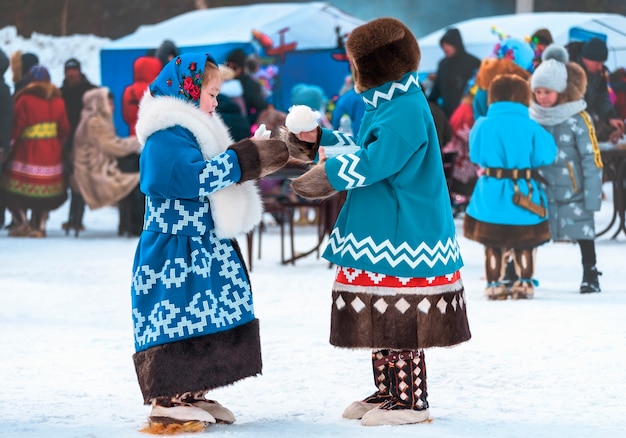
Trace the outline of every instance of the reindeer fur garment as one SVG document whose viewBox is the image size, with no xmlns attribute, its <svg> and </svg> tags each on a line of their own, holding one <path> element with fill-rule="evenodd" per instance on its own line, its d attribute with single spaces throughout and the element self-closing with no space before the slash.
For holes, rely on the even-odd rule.
<svg viewBox="0 0 626 438">
<path fill-rule="evenodd" d="M 223 152 L 234 143 L 225 124 L 217 114 L 210 116 L 199 109 L 177 98 L 166 96 L 153 97 L 147 91 L 140 104 L 139 119 L 136 128 L 137 135 L 140 143 L 144 145 L 148 137 L 155 132 L 176 126 L 180 126 L 189 130 L 195 136 L 205 161 Z M 247 181 L 240 184 L 235 184 L 213 193 L 209 195 L 211 212 L 215 225 L 216 234 L 220 238 L 233 238 L 238 235 L 250 231 L 261 219 L 263 210 L 261 200 L 255 181 Z"/>
</svg>

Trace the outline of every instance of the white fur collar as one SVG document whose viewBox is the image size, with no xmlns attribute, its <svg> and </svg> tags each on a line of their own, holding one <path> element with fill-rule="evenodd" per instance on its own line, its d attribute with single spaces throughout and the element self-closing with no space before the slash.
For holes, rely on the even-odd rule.
<svg viewBox="0 0 626 438">
<path fill-rule="evenodd" d="M 218 115 L 210 116 L 199 109 L 177 98 L 166 96 L 153 97 L 147 91 L 141 100 L 136 130 L 139 141 L 143 146 L 149 136 L 155 132 L 175 126 L 181 126 L 189 130 L 195 137 L 199 145 L 205 161 L 223 152 L 234 142 L 230 136 L 226 126 Z M 240 184 L 235 184 L 209 195 L 211 211 L 215 226 L 216 233 L 219 238 L 233 238 L 241 233 L 249 232 L 258 224 L 262 216 L 262 203 L 255 181 L 247 181 Z"/>
</svg>

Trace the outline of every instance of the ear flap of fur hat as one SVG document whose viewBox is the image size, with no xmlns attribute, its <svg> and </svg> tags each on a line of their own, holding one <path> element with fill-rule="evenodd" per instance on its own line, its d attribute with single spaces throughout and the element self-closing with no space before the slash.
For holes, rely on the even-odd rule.
<svg viewBox="0 0 626 438">
<path fill-rule="evenodd" d="M 346 43 L 347 54 L 352 63 L 356 91 L 361 92 L 379 86 L 389 81 L 398 80 L 406 73 L 417 70 L 421 55 L 418 43 L 408 27 L 398 20 L 391 18 L 379 18 L 357 27 L 350 34 Z"/>
<path fill-rule="evenodd" d="M 488 102 L 489 104 L 502 101 L 522 103 L 527 106 L 529 105 L 531 98 L 531 93 L 528 81 L 516 75 L 512 74 L 504 74 L 495 77 L 489 87 L 488 92 Z"/>
<path fill-rule="evenodd" d="M 576 63 L 572 62 L 568 62 L 566 65 L 567 75 L 567 86 L 560 96 L 563 102 L 570 102 L 579 100 L 584 98 L 587 86 L 587 77 L 582 67 Z"/>
</svg>

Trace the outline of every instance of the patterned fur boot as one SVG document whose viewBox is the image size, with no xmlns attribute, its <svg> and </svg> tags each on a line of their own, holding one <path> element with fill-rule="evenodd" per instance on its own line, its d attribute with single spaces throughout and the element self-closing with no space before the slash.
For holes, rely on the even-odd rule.
<svg viewBox="0 0 626 438">
<path fill-rule="evenodd" d="M 490 300 L 506 300 L 508 296 L 507 286 L 501 281 L 503 266 L 503 260 L 506 256 L 502 250 L 502 248 L 494 247 L 485 247 L 485 272 L 487 283 L 485 290 L 486 297 Z"/>
<path fill-rule="evenodd" d="M 186 393 L 180 398 L 184 402 L 204 410 L 213 416 L 218 424 L 233 424 L 236 420 L 234 414 L 227 408 L 222 405 L 218 402 L 213 400 L 209 400 L 205 398 L 205 392 L 190 393 Z"/>
<path fill-rule="evenodd" d="M 534 295 L 534 286 L 537 285 L 537 281 L 533 279 L 534 271 L 534 261 L 536 252 L 535 249 L 514 249 L 514 258 L 517 272 L 519 272 L 519 279 L 515 282 L 511 288 L 511 295 L 513 299 L 532 299 Z"/>
<path fill-rule="evenodd" d="M 423 349 L 419 351 L 394 351 L 386 358 L 389 362 L 389 390 L 391 398 L 365 414 L 361 420 L 361 424 L 367 426 L 412 424 L 427 421 L 429 417 L 429 412 L 427 398 L 426 371 Z"/>
<path fill-rule="evenodd" d="M 342 415 L 345 419 L 360 419 L 369 411 L 377 407 L 382 403 L 392 398 L 389 392 L 389 364 L 387 359 L 389 356 L 389 350 L 380 350 L 372 352 L 372 364 L 373 368 L 374 382 L 378 390 L 363 400 L 354 402 L 346 408 Z"/>
</svg>

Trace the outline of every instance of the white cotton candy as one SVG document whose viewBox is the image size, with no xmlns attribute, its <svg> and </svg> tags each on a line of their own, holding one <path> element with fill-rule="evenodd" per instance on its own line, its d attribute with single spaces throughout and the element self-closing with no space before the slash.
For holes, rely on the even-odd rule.
<svg viewBox="0 0 626 438">
<path fill-rule="evenodd" d="M 309 107 L 305 105 L 295 105 L 290 108 L 286 119 L 285 124 L 289 131 L 295 134 L 311 131 L 318 127 L 318 121 L 322 115 L 318 111 L 314 111 Z"/>
</svg>

